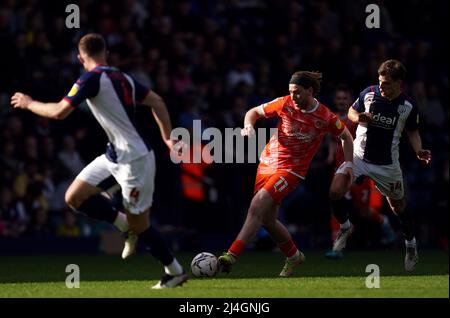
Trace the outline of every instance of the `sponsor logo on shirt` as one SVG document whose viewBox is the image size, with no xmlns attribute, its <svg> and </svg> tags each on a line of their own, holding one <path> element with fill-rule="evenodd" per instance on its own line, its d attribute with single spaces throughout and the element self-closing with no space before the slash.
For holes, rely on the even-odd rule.
<svg viewBox="0 0 450 318">
<path fill-rule="evenodd" d="M 376 113 L 375 115 L 374 113 L 371 123 L 371 125 L 383 128 L 391 129 L 391 128 L 395 127 L 396 123 L 397 117 L 393 116 L 385 116 L 380 114 L 382 113 Z"/>
</svg>

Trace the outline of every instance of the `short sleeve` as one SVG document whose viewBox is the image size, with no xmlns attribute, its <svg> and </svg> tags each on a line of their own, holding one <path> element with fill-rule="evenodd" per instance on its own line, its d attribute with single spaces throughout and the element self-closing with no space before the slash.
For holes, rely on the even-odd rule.
<svg viewBox="0 0 450 318">
<path fill-rule="evenodd" d="M 273 117 L 278 116 L 281 112 L 288 96 L 284 96 L 286 97 L 280 97 L 273 100 L 260 106 L 262 107 L 265 117 Z"/>
<path fill-rule="evenodd" d="M 365 111 L 365 107 L 364 102 L 366 94 L 370 92 L 373 92 L 375 88 L 373 86 L 369 86 L 371 87 L 368 87 L 360 93 L 358 98 L 356 100 L 352 105 L 351 107 L 358 112 L 363 112 Z"/>
<path fill-rule="evenodd" d="M 328 132 L 334 136 L 337 137 L 341 135 L 345 128 L 346 127 L 344 122 L 341 120 L 339 118 L 336 114 L 332 113 L 331 112 L 330 120 L 329 118 Z"/>
<path fill-rule="evenodd" d="M 415 103 L 412 103 L 412 108 L 410 112 L 406 121 L 405 127 L 407 131 L 413 131 L 418 129 L 419 127 L 419 114 Z"/>
<path fill-rule="evenodd" d="M 72 87 L 68 94 L 63 98 L 70 104 L 74 107 L 78 106 L 81 103 L 88 98 L 94 97 L 99 93 L 100 77 L 101 73 L 95 72 L 87 72 L 80 77 Z"/>
<path fill-rule="evenodd" d="M 137 103 L 142 103 L 147 96 L 151 90 L 151 89 L 142 84 L 138 81 L 135 78 L 131 77 L 132 80 L 135 88 L 135 99 Z"/>
</svg>

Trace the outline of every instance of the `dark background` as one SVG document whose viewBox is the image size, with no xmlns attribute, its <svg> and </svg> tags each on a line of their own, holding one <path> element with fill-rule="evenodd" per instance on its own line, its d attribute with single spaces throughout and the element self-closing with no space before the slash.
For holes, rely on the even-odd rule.
<svg viewBox="0 0 450 318">
<path fill-rule="evenodd" d="M 322 87 L 318 99 L 333 110 L 333 90 L 339 84 L 348 84 L 355 96 L 366 87 L 377 83 L 377 68 L 385 59 L 396 58 L 403 62 L 408 70 L 405 90 L 417 103 L 421 117 L 420 130 L 424 147 L 433 151 L 433 160 L 428 168 L 420 165 L 406 139 L 401 142 L 401 159 L 406 185 L 408 207 L 415 216 L 419 246 L 448 249 L 448 39 L 444 31 L 448 16 L 447 1 L 180 1 L 78 1 L 81 13 L 81 29 L 66 29 L 65 24 L 67 1 L 23 1 L 5 0 L 0 5 L 0 251 L 58 251 L 63 250 L 96 251 L 101 234 L 110 231 L 112 227 L 70 213 L 63 202 L 64 190 L 82 167 L 104 151 L 106 136 L 83 104 L 64 121 L 50 121 L 27 112 L 12 110 L 8 100 L 15 91 L 22 91 L 41 101 L 60 101 L 83 71 L 76 58 L 78 38 L 89 32 L 99 32 L 106 38 L 110 52 L 110 64 L 118 67 L 153 89 L 165 99 L 174 127 L 191 127 L 193 119 L 201 119 L 203 127 L 241 127 L 246 110 L 252 107 L 286 94 L 290 75 L 297 70 L 316 70 L 324 73 Z M 142 107 L 138 114 L 156 152 L 157 172 L 152 221 L 164 231 L 175 249 L 186 250 L 201 248 L 220 249 L 230 243 L 241 226 L 252 195 L 256 164 L 216 164 L 200 167 L 207 179 L 202 185 L 203 200 L 192 200 L 184 194 L 181 176 L 186 171 L 171 162 L 150 112 Z M 284 203 L 282 216 L 302 248 L 327 248 L 331 245 L 329 204 L 327 194 L 334 167 L 326 162 L 327 147 L 325 142 L 315 158 L 306 180 Z M 357 247 L 377 248 L 380 233 L 373 224 L 362 222 L 362 230 L 352 243 Z M 377 3 L 381 10 L 381 29 L 367 29 L 365 8 L 368 3 Z M 398 233 L 398 223 L 385 206 L 382 210 L 391 220 Z M 273 127 L 277 122 L 261 120 L 259 127 Z M 272 248 L 261 238 L 255 248 Z M 401 235 L 393 246 L 402 246 Z"/>
</svg>

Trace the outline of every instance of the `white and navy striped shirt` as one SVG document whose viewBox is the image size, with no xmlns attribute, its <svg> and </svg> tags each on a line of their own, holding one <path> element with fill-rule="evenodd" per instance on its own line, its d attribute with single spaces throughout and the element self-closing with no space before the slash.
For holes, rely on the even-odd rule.
<svg viewBox="0 0 450 318">
<path fill-rule="evenodd" d="M 142 102 L 150 90 L 142 85 L 126 74 L 113 67 L 100 65 L 92 70 L 83 74 L 73 86 L 71 90 L 64 99 L 74 107 L 80 104 L 83 100 L 87 100 L 87 103 L 94 116 L 105 131 L 109 140 L 106 153 L 107 158 L 113 162 L 128 163 L 148 153 L 151 149 L 149 144 L 143 137 L 137 125 L 135 116 L 137 103 Z"/>
<path fill-rule="evenodd" d="M 367 125 L 359 124 L 356 131 L 356 137 L 354 141 L 354 155 L 369 163 L 380 165 L 398 164 L 399 156 L 399 146 L 400 138 L 404 128 L 410 131 L 418 129 L 418 112 L 414 102 L 406 95 L 402 93 L 395 99 L 389 100 L 381 95 L 378 86 L 370 86 L 361 92 L 358 98 L 352 105 L 353 109 L 359 112 L 370 112 L 373 116 L 372 121 Z"/>
</svg>

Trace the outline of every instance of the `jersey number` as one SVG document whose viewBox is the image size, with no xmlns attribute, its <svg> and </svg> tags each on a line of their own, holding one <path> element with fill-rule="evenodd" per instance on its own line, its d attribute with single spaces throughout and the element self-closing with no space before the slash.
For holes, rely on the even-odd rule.
<svg viewBox="0 0 450 318">
<path fill-rule="evenodd" d="M 130 193 L 130 198 L 134 200 L 135 202 L 138 201 L 140 193 L 138 189 L 137 188 L 133 188 L 131 192 Z"/>
<path fill-rule="evenodd" d="M 280 192 L 284 190 L 288 185 L 288 183 L 286 179 L 284 177 L 280 176 L 280 179 L 275 183 L 273 187 L 274 187 L 275 192 Z"/>
<path fill-rule="evenodd" d="M 402 188 L 402 182 L 400 181 L 398 181 L 394 183 L 389 183 L 390 187 L 390 191 L 393 192 L 398 191 L 396 190 L 401 190 Z"/>
</svg>

